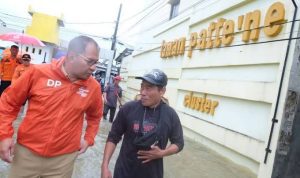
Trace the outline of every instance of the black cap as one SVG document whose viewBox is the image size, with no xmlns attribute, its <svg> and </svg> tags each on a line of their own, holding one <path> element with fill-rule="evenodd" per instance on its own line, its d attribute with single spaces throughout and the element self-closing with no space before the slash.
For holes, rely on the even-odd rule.
<svg viewBox="0 0 300 178">
<path fill-rule="evenodd" d="M 134 77 L 137 79 L 141 79 L 146 81 L 152 84 L 159 86 L 163 86 L 163 87 L 167 85 L 167 83 L 168 79 L 166 74 L 162 71 L 158 69 L 154 69 L 149 72 L 145 74 L 141 77 Z"/>
<path fill-rule="evenodd" d="M 27 58 L 31 59 L 31 56 L 28 54 L 24 54 L 23 53 L 22 58 Z"/>
</svg>

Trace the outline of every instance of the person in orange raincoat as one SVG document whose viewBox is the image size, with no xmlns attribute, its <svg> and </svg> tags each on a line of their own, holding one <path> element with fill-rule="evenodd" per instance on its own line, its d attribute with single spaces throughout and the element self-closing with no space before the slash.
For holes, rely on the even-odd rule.
<svg viewBox="0 0 300 178">
<path fill-rule="evenodd" d="M 14 74 L 12 78 L 12 83 L 13 83 L 26 71 L 33 67 L 33 64 L 30 64 L 31 58 L 32 57 L 28 54 L 23 54 L 21 58 L 22 64 L 18 65 L 15 70 Z"/>
<path fill-rule="evenodd" d="M 18 65 L 18 61 L 17 57 L 19 49 L 19 47 L 15 45 L 12 45 L 10 49 L 11 54 L 9 55 L 4 55 L 4 56 L 0 63 L 0 74 L 1 80 L 0 91 L 0 95 L 2 95 L 3 91 L 9 86 L 11 85 L 11 81 L 16 67 Z"/>
<path fill-rule="evenodd" d="M 67 56 L 63 59 L 47 64 L 36 65 L 26 72 L 8 88 L 3 93 L 0 100 L 0 158 L 6 162 L 11 163 L 11 167 L 8 178 L 42 177 L 71 178 L 75 160 L 79 154 L 84 153 L 88 148 L 94 144 L 94 139 L 98 131 L 103 108 L 103 103 L 100 91 L 101 89 L 98 83 L 91 75 L 96 68 L 99 57 L 100 48 L 96 42 L 91 38 L 84 36 L 78 36 L 70 41 Z M 17 117 L 19 110 L 27 98 L 28 100 L 28 109 L 25 117 L 19 127 L 17 137 L 17 142 L 15 145 L 12 138 L 14 131 L 12 124 Z M 83 120 L 87 120 L 87 126 L 83 134 Z"/>
<path fill-rule="evenodd" d="M 1 61 L 2 59 L 3 58 L 11 55 L 10 48 L 11 50 L 10 46 L 9 48 L 5 48 L 2 52 L 1 57 Z"/>
<path fill-rule="evenodd" d="M 8 57 L 11 55 L 11 47 L 4 49 L 1 55 L 1 57 L 2 57 L 0 60 L 2 60 L 2 58 Z M 22 64 L 22 58 L 21 60 L 22 54 L 23 53 L 25 52 L 23 52 L 20 50 L 19 49 L 17 56 L 17 64 Z"/>
</svg>

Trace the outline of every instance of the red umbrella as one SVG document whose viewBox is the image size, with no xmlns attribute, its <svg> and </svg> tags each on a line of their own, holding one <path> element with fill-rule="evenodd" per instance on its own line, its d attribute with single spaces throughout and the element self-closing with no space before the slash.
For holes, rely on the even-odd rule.
<svg viewBox="0 0 300 178">
<path fill-rule="evenodd" d="M 21 44 L 37 46 L 45 46 L 45 44 L 37 38 L 36 37 L 21 33 L 7 33 L 5 34 L 0 34 L 0 40 L 6 41 L 10 41 L 15 42 Z"/>
</svg>

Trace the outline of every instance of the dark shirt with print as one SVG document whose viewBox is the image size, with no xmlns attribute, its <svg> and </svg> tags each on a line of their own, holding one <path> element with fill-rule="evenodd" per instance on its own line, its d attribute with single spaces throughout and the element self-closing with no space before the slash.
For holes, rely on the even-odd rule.
<svg viewBox="0 0 300 178">
<path fill-rule="evenodd" d="M 109 84 L 105 87 L 104 91 L 106 94 L 107 102 L 106 104 L 111 107 L 116 107 L 117 105 L 117 101 L 118 97 L 122 98 L 122 89 L 118 84 L 117 86 L 113 84 Z"/>
<path fill-rule="evenodd" d="M 177 113 L 170 107 L 166 104 L 162 102 L 154 109 L 142 105 L 140 101 L 133 101 L 125 104 L 120 110 L 113 124 L 107 140 L 115 144 L 117 144 L 122 138 L 124 136 L 120 152 L 115 167 L 114 174 L 114 178 L 163 178 L 163 158 L 153 160 L 147 163 L 142 164 L 142 160 L 137 159 L 137 149 L 133 142 L 136 136 L 141 132 L 146 133 L 157 127 L 158 120 L 161 119 L 160 133 L 161 139 L 157 144 L 161 149 L 165 149 L 169 140 L 172 144 L 176 144 L 181 152 L 184 145 L 182 127 Z"/>
</svg>

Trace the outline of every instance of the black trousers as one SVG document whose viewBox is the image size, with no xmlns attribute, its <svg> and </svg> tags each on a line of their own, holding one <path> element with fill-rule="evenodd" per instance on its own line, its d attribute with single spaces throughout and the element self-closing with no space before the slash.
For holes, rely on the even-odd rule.
<svg viewBox="0 0 300 178">
<path fill-rule="evenodd" d="M 105 104 L 104 107 L 103 116 L 105 120 L 108 113 L 109 110 L 110 112 L 109 122 L 111 122 L 112 124 L 115 115 L 116 107 L 113 107 Z"/>
<path fill-rule="evenodd" d="M 3 92 L 7 87 L 11 85 L 11 81 L 3 81 L 2 79 L 0 87 L 0 96 L 1 96 Z"/>
</svg>

